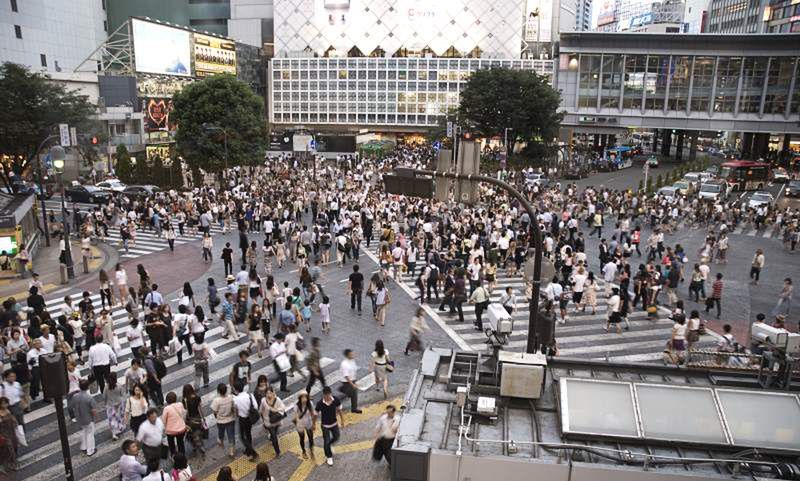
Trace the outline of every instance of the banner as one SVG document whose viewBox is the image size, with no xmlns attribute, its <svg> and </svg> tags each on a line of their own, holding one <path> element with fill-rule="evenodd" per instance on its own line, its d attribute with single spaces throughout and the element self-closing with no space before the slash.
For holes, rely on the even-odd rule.
<svg viewBox="0 0 800 481">
<path fill-rule="evenodd" d="M 190 76 L 190 59 L 190 32 L 188 31 L 134 18 L 132 22 L 135 67 L 137 72 L 143 72 L 167 75 Z"/>
<path fill-rule="evenodd" d="M 227 73 L 236 75 L 236 49 L 234 41 L 224 39 L 196 33 L 193 34 L 194 40 L 194 48 L 195 76 L 200 77 L 222 73 Z"/>
<path fill-rule="evenodd" d="M 175 130 L 174 121 L 172 124 L 169 117 L 173 107 L 172 100 L 168 98 L 144 98 L 142 101 L 142 111 L 144 115 L 145 132 L 162 131 L 170 131 Z"/>
</svg>

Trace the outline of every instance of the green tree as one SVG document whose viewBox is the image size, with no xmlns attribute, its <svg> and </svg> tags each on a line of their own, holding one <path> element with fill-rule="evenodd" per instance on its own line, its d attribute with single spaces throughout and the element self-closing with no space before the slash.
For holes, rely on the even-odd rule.
<svg viewBox="0 0 800 481">
<path fill-rule="evenodd" d="M 136 159 L 133 169 L 133 181 L 143 184 L 147 184 L 151 183 L 150 168 L 149 161 L 143 156 Z"/>
<path fill-rule="evenodd" d="M 558 134 L 563 114 L 559 112 L 560 94 L 552 88 L 545 77 L 529 71 L 514 70 L 506 68 L 492 68 L 478 71 L 472 74 L 460 96 L 460 102 L 458 112 L 460 124 L 482 137 L 504 136 L 504 128 L 512 129 L 508 132 L 509 152 L 513 151 L 516 141 L 527 142 L 533 151 L 541 155 L 546 154 Z M 531 144 L 541 144 L 545 148 L 536 148 Z"/>
<path fill-rule="evenodd" d="M 160 156 L 156 155 L 152 160 L 149 171 L 151 176 L 152 181 L 157 185 L 163 187 L 168 185 L 169 181 L 168 177 L 169 173 L 165 167 L 164 162 Z"/>
<path fill-rule="evenodd" d="M 90 102 L 86 96 L 68 90 L 62 85 L 49 80 L 46 75 L 29 71 L 26 67 L 8 62 L 0 65 L 0 144 L 0 151 L 12 158 L 10 167 L 17 173 L 21 173 L 36 156 L 38 146 L 50 135 L 56 133 L 58 124 L 67 123 L 81 134 L 94 123 L 93 118 L 97 107 Z"/>
<path fill-rule="evenodd" d="M 225 142 L 227 142 L 227 162 L 229 166 L 248 165 L 255 161 L 260 161 L 264 155 L 265 121 L 263 115 L 263 99 L 252 92 L 251 88 L 231 75 L 217 75 L 189 85 L 173 98 L 174 109 L 173 115 L 179 127 L 176 136 L 177 151 L 186 161 L 193 171 L 199 168 L 212 172 L 217 172 L 223 169 L 226 163 Z M 212 132 L 203 124 L 212 125 L 219 128 Z"/>
<path fill-rule="evenodd" d="M 115 173 L 120 180 L 125 183 L 134 183 L 133 174 L 133 167 L 129 153 L 126 146 L 123 144 L 119 144 L 116 149 L 116 162 Z"/>
<path fill-rule="evenodd" d="M 663 179 L 661 174 L 658 174 L 657 179 L 656 177 L 655 188 L 657 189 L 661 188 L 663 185 Z"/>
</svg>

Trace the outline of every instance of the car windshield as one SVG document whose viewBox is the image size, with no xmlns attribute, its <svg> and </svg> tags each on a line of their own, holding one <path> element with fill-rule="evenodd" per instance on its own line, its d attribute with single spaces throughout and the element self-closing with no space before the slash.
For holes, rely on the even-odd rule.
<svg viewBox="0 0 800 481">
<path fill-rule="evenodd" d="M 769 195 L 764 193 L 757 193 L 752 196 L 753 200 L 762 201 L 768 201 L 769 199 Z"/>
<path fill-rule="evenodd" d="M 672 186 L 678 189 L 684 189 L 688 187 L 688 183 L 686 182 L 677 182 Z"/>
<path fill-rule="evenodd" d="M 720 185 L 712 184 L 703 184 L 701 187 L 700 191 L 703 192 L 709 192 L 716 193 L 720 191 L 721 190 L 721 186 Z"/>
</svg>

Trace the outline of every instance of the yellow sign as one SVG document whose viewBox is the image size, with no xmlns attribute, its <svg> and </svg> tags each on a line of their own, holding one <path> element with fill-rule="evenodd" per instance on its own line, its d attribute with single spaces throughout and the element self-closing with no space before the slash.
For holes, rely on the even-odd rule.
<svg viewBox="0 0 800 481">
<path fill-rule="evenodd" d="M 194 33 L 194 50 L 195 76 L 202 77 L 222 73 L 236 74 L 236 50 L 235 41 Z"/>
<path fill-rule="evenodd" d="M 153 161 L 156 156 L 160 157 L 162 160 L 170 157 L 171 144 L 161 144 L 157 145 L 146 145 L 146 157 L 148 162 Z"/>
</svg>

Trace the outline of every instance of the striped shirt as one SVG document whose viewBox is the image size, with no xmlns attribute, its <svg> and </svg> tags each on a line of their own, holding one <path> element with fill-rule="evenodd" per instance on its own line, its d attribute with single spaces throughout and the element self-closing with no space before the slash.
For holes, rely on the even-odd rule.
<svg viewBox="0 0 800 481">
<path fill-rule="evenodd" d="M 711 297 L 715 299 L 721 299 L 722 290 L 723 288 L 723 284 L 722 280 L 716 280 L 713 284 L 712 289 L 712 293 Z"/>
</svg>

